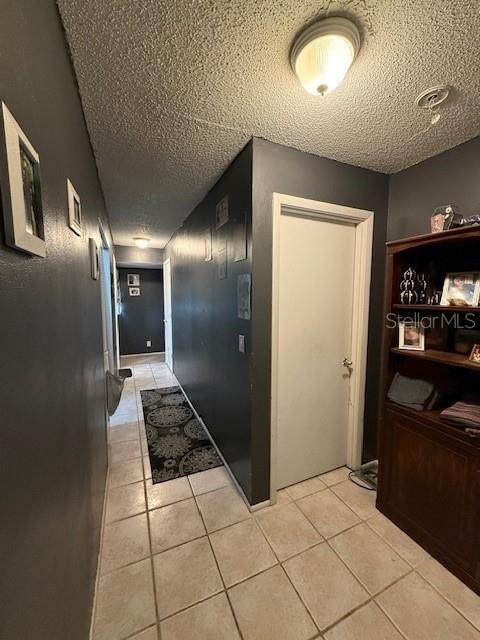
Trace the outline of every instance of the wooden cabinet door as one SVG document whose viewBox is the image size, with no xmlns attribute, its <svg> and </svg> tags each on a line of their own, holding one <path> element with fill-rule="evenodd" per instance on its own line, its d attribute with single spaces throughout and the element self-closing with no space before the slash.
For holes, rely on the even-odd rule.
<svg viewBox="0 0 480 640">
<path fill-rule="evenodd" d="M 479 477 L 478 450 L 459 439 L 439 432 L 434 426 L 414 420 L 394 411 L 387 410 L 384 437 L 383 487 L 380 495 L 386 512 L 429 550 L 434 549 L 437 555 L 453 562 L 474 577 L 478 570 L 478 521 L 479 501 L 478 485 Z"/>
</svg>

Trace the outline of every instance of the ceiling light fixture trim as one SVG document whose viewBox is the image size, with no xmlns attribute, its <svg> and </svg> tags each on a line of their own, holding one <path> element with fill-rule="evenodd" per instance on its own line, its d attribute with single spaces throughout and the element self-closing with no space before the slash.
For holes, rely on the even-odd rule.
<svg viewBox="0 0 480 640">
<path fill-rule="evenodd" d="M 341 83 L 358 53 L 361 43 L 359 30 L 353 22 L 345 18 L 339 17 L 329 17 L 314 23 L 299 34 L 291 48 L 290 61 L 293 70 L 298 77 L 303 87 L 311 94 L 325 96 L 336 88 Z"/>
</svg>

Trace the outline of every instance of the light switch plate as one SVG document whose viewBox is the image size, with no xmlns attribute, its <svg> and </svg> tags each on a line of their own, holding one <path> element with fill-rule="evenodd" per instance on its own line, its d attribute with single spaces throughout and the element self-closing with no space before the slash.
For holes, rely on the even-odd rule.
<svg viewBox="0 0 480 640">
<path fill-rule="evenodd" d="M 151 340 L 147 340 L 146 342 L 146 346 L 149 347 L 153 346 L 151 344 Z"/>
<path fill-rule="evenodd" d="M 238 349 L 240 353 L 245 353 L 245 336 L 240 334 L 238 336 Z"/>
</svg>

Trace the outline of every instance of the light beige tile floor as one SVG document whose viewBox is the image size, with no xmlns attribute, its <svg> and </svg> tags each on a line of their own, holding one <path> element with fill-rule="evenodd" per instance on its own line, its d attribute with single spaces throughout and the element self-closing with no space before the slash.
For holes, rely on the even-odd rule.
<svg viewBox="0 0 480 640">
<path fill-rule="evenodd" d="M 99 581 L 94 611 L 93 640 L 332 640 L 480 640 L 480 599 L 375 509 L 375 495 L 350 483 L 347 468 L 338 469 L 279 492 L 277 505 L 250 514 L 224 467 L 153 486 L 149 458 L 145 453 L 145 434 L 139 390 L 176 385 L 175 379 L 158 356 L 140 356 L 121 364 L 132 367 L 135 376 L 127 381 L 125 394 L 109 429 L 110 467 Z"/>
</svg>

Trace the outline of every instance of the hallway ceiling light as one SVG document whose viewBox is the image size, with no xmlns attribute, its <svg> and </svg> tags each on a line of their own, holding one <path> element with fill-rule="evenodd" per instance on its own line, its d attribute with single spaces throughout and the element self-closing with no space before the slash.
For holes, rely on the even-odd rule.
<svg viewBox="0 0 480 640">
<path fill-rule="evenodd" d="M 148 245 L 150 241 L 148 238 L 142 237 L 134 237 L 133 240 L 135 244 L 138 248 L 143 249 L 147 248 Z"/>
<path fill-rule="evenodd" d="M 300 33 L 293 45 L 290 57 L 291 66 L 305 89 L 312 94 L 324 96 L 334 90 L 342 81 L 360 49 L 360 34 L 355 24 L 346 18 L 336 17 L 329 17 L 315 23 Z"/>
</svg>

